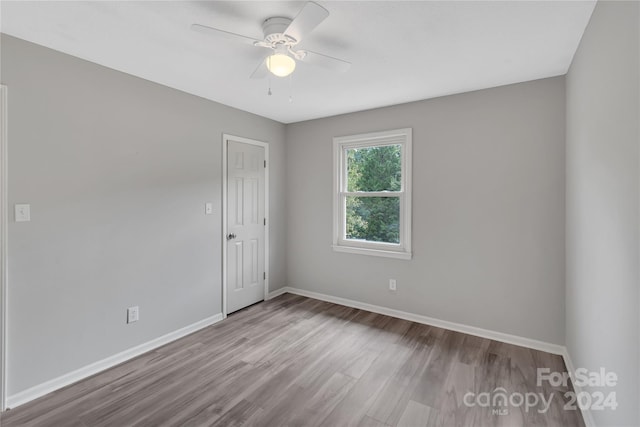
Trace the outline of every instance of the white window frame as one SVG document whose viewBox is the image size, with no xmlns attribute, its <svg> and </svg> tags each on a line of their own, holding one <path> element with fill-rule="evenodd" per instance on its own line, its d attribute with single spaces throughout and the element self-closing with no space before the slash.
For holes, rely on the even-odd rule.
<svg viewBox="0 0 640 427">
<path fill-rule="evenodd" d="M 333 138 L 333 243 L 333 251 L 411 260 L 412 254 L 411 250 L 412 200 L 411 195 L 412 131 L 411 127 L 393 130 Z M 390 192 L 347 192 L 347 176 L 346 153 L 348 149 L 389 145 L 401 145 L 401 191 L 392 193 L 399 195 L 400 207 L 400 240 L 399 244 L 346 239 L 346 198 L 350 196 L 389 197 Z"/>
</svg>

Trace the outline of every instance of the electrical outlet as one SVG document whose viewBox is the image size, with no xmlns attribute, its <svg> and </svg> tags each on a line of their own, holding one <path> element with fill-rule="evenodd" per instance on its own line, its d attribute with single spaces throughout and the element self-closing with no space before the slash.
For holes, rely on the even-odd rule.
<svg viewBox="0 0 640 427">
<path fill-rule="evenodd" d="M 211 202 L 207 202 L 205 205 L 205 214 L 208 215 L 212 215 L 213 213 L 213 205 Z"/>
<path fill-rule="evenodd" d="M 135 322 L 139 320 L 139 308 L 138 306 L 134 306 L 127 309 L 127 323 L 131 323 Z"/>
<path fill-rule="evenodd" d="M 396 281 L 395 279 L 390 279 L 389 282 L 389 290 L 391 291 L 395 291 L 397 290 Z"/>
</svg>

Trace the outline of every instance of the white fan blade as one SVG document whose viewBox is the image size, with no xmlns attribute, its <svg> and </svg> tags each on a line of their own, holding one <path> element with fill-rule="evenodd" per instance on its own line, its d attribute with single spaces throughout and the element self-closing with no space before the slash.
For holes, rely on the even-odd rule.
<svg viewBox="0 0 640 427">
<path fill-rule="evenodd" d="M 266 65 L 266 57 L 264 57 L 259 64 L 252 74 L 250 76 L 251 79 L 260 79 L 265 77 L 269 72 L 269 71 Z"/>
<path fill-rule="evenodd" d="M 316 65 L 324 68 L 339 72 L 345 72 L 350 69 L 351 63 L 343 60 L 325 55 L 310 51 L 304 51 L 304 55 L 301 61 L 312 65 Z"/>
<path fill-rule="evenodd" d="M 303 8 L 293 20 L 283 34 L 293 37 L 298 43 L 325 19 L 329 16 L 329 12 L 319 5 L 313 2 L 307 2 Z"/>
<path fill-rule="evenodd" d="M 245 36 L 229 32 L 215 28 L 202 25 L 198 24 L 192 24 L 190 28 L 194 31 L 212 35 L 247 44 L 255 45 L 255 44 L 260 42 L 260 40 Z"/>
</svg>

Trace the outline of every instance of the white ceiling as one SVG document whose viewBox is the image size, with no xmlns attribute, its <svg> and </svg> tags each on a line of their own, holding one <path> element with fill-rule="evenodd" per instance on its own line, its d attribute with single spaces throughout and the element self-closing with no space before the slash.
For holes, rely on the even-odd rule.
<svg viewBox="0 0 640 427">
<path fill-rule="evenodd" d="M 595 1 L 402 1 L 317 1 L 331 13 L 298 47 L 349 60 L 353 65 L 347 73 L 336 74 L 300 63 L 292 78 L 272 78 L 273 96 L 267 96 L 268 80 L 252 80 L 248 77 L 256 67 L 263 51 L 253 46 L 234 43 L 190 30 L 191 23 L 199 23 L 262 39 L 261 22 L 269 16 L 294 17 L 305 2 L 185 1 L 97 1 L 37 2 L 4 0 L 0 6 L 2 32 L 177 89 L 285 123 L 294 122 L 553 76 L 565 74 L 595 5 Z M 288 102 L 290 91 L 294 101 Z"/>
</svg>

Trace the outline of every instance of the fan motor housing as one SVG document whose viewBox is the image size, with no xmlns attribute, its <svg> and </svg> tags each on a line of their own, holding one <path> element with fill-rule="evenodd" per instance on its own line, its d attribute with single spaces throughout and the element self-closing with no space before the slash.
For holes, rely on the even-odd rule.
<svg viewBox="0 0 640 427">
<path fill-rule="evenodd" d="M 262 25 L 265 38 L 265 40 L 274 45 L 278 45 L 285 44 L 290 45 L 298 43 L 294 38 L 283 34 L 286 30 L 292 21 L 291 19 L 282 17 L 272 17 L 265 20 Z"/>
</svg>

